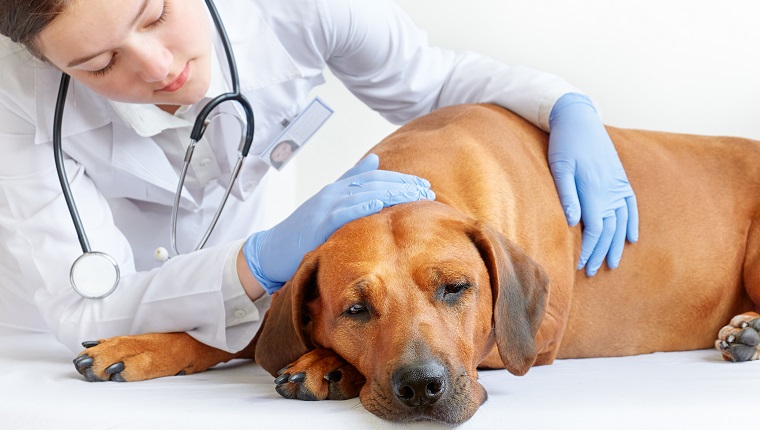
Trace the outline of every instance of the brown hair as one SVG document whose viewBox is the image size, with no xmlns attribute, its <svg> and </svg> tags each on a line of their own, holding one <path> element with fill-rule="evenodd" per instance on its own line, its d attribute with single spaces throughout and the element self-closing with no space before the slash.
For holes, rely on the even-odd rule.
<svg viewBox="0 0 760 430">
<path fill-rule="evenodd" d="M 20 43 L 38 58 L 44 59 L 37 43 L 37 35 L 62 13 L 69 0 L 0 0 L 0 34 L 10 38 L 13 42 Z"/>
</svg>

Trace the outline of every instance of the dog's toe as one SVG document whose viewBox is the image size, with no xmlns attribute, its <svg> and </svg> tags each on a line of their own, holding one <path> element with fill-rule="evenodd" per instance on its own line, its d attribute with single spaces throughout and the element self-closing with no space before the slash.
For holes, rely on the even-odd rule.
<svg viewBox="0 0 760 430">
<path fill-rule="evenodd" d="M 742 329 L 736 336 L 736 342 L 746 345 L 753 346 L 757 346 L 760 342 L 760 336 L 757 330 L 748 326 L 748 327 Z"/>
<path fill-rule="evenodd" d="M 296 377 L 294 381 L 290 381 L 291 374 L 284 374 L 277 378 L 280 382 L 275 387 L 276 392 L 286 399 L 294 399 L 308 401 L 313 401 L 320 400 L 314 393 L 309 390 L 305 384 L 301 383 L 305 381 L 305 374 L 301 373 L 302 374 L 292 375 Z"/>
</svg>

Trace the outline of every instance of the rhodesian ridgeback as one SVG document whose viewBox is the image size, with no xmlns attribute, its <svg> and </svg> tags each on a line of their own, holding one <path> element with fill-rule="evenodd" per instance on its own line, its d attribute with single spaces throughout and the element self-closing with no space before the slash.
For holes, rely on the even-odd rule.
<svg viewBox="0 0 760 430">
<path fill-rule="evenodd" d="M 433 420 L 456 425 L 471 417 L 488 396 L 477 380 L 478 368 L 502 368 L 521 376 L 532 366 L 549 364 L 559 358 L 604 357 L 716 347 L 729 362 L 760 359 L 760 260 L 760 142 L 736 138 L 721 138 L 608 128 L 638 200 L 641 240 L 627 246 L 619 269 L 603 268 L 592 278 L 575 269 L 581 246 L 581 227 L 568 227 L 547 163 L 547 135 L 516 115 L 492 105 L 468 105 L 442 109 L 403 126 L 371 151 L 380 155 L 381 167 L 428 178 L 438 200 L 398 205 L 341 227 L 326 243 L 306 256 L 294 277 L 274 298 L 259 333 L 246 349 L 234 355 L 203 345 L 184 333 L 152 334 L 114 338 L 85 344 L 87 348 L 74 362 L 86 379 L 129 381 L 200 371 L 233 358 L 253 358 L 275 377 L 276 389 L 283 397 L 311 400 L 359 397 L 366 410 L 391 421 Z"/>
</svg>

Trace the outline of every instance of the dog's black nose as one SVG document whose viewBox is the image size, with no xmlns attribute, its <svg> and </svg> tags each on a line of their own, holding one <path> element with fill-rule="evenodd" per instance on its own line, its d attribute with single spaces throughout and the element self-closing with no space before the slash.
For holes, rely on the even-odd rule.
<svg viewBox="0 0 760 430">
<path fill-rule="evenodd" d="M 442 396 L 446 389 L 446 370 L 442 364 L 434 361 L 428 361 L 423 363 L 403 366 L 394 371 L 392 378 L 394 393 L 399 400 L 404 404 L 410 407 L 414 407 L 433 404 Z"/>
</svg>

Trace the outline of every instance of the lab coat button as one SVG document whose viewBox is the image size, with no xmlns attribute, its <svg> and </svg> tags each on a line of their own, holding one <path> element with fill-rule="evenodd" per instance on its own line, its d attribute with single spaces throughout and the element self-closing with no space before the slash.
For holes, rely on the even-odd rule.
<svg viewBox="0 0 760 430">
<path fill-rule="evenodd" d="M 211 159 L 209 158 L 205 158 L 200 161 L 200 167 L 206 167 L 211 161 Z"/>
<path fill-rule="evenodd" d="M 245 310 L 239 309 L 234 312 L 235 317 L 240 318 L 246 317 L 247 313 Z"/>
<path fill-rule="evenodd" d="M 243 189 L 243 191 L 248 192 L 249 192 L 256 186 L 256 182 L 254 181 L 248 181 L 244 184 Z"/>
</svg>

